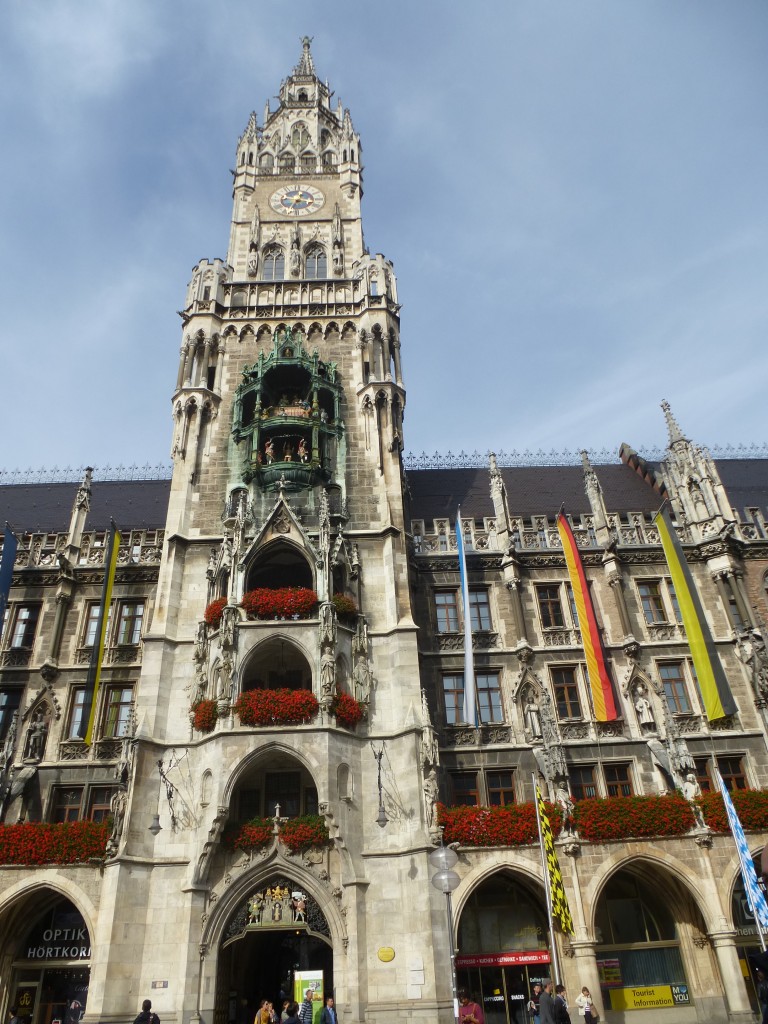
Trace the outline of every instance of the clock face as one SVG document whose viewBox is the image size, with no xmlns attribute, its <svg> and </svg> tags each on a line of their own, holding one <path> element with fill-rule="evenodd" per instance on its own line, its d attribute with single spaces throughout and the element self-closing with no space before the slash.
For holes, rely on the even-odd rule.
<svg viewBox="0 0 768 1024">
<path fill-rule="evenodd" d="M 270 198 L 270 206 L 277 212 L 288 216 L 301 217 L 316 212 L 324 205 L 325 197 L 320 190 L 309 185 L 299 184 L 285 186 L 277 190 Z"/>
</svg>

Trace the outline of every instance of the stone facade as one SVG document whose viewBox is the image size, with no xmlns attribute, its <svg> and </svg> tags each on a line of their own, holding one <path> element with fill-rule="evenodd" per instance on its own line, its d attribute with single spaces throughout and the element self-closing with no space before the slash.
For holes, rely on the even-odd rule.
<svg viewBox="0 0 768 1024">
<path fill-rule="evenodd" d="M 768 483 L 765 460 L 719 464 L 684 436 L 665 403 L 670 443 L 663 462 L 652 465 L 627 446 L 610 466 L 524 467 L 405 469 L 402 456 L 404 406 L 397 285 L 392 264 L 363 244 L 361 148 L 348 111 L 332 106 L 305 40 L 300 61 L 259 124 L 253 114 L 237 145 L 228 259 L 199 261 L 187 291 L 173 411 L 172 480 L 68 484 L 5 487 L 6 517 L 21 533 L 0 657 L 0 728 L 4 837 L 15 824 L 103 821 L 106 855 L 81 864 L 0 864 L 0 975 L 6 1007 L 19 1000 L 34 1024 L 129 1021 L 148 995 L 164 1023 L 251 1024 L 258 999 L 290 992 L 295 972 L 321 971 L 345 1021 L 451 1020 L 450 947 L 444 896 L 431 885 L 430 853 L 440 841 L 442 806 L 524 804 L 532 800 L 534 776 L 549 799 L 664 794 L 684 788 L 691 772 L 708 789 L 716 763 L 733 787 L 766 788 L 766 595 Z M 521 1020 L 525 995 L 535 978 L 559 969 L 572 996 L 588 984 L 608 1020 L 749 1020 L 754 992 L 740 971 L 755 930 L 734 915 L 739 869 L 733 841 L 698 821 L 683 835 L 602 843 L 567 828 L 556 843 L 575 934 L 549 933 L 539 846 L 460 847 L 449 932 L 458 945 L 459 980 L 472 986 L 493 1023 Z M 713 724 L 707 720 L 653 514 L 667 497 L 739 712 Z M 584 563 L 615 688 L 617 719 L 599 722 L 592 711 L 583 644 L 555 516 L 563 500 Z M 83 699 L 96 633 L 110 515 L 122 534 L 90 743 L 84 740 Z M 464 622 L 454 528 L 459 504 L 467 555 L 480 722 L 462 719 Z M 301 721 L 246 724 L 241 701 L 278 690 L 316 702 Z M 248 594 L 279 589 L 314 590 L 316 601 L 302 612 L 248 613 Z M 615 992 L 666 987 L 667 992 L 656 1009 L 624 1009 Z M 328 841 L 293 851 L 286 838 L 293 820 L 303 818 Z M 259 844 L 233 842 L 247 820 L 263 831 Z M 338 695 L 354 699 L 360 722 L 344 722 Z M 749 843 L 756 854 L 766 838 L 753 832 Z"/>
</svg>

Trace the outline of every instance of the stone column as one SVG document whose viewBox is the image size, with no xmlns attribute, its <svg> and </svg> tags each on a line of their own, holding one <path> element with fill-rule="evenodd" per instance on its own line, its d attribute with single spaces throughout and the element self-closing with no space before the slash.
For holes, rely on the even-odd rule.
<svg viewBox="0 0 768 1024">
<path fill-rule="evenodd" d="M 516 575 L 506 580 L 506 585 L 511 597 L 513 614 L 518 640 L 528 642 L 527 634 L 520 590 L 522 580 Z"/>
<path fill-rule="evenodd" d="M 210 352 L 211 341 L 209 337 L 206 337 L 203 346 L 203 351 L 199 375 L 199 387 L 207 388 L 208 367 Z"/>
<path fill-rule="evenodd" d="M 189 343 L 187 342 L 181 346 L 180 353 L 180 359 L 176 385 L 176 390 L 179 390 L 182 386 L 184 382 L 186 365 L 189 348 Z"/>
<path fill-rule="evenodd" d="M 216 372 L 214 382 L 214 391 L 220 394 L 221 390 L 221 384 L 223 372 L 224 350 L 222 340 L 219 341 L 217 356 Z"/>
<path fill-rule="evenodd" d="M 721 976 L 722 987 L 726 997 L 729 1011 L 729 1020 L 736 1020 L 753 1021 L 753 1015 L 739 961 L 736 945 L 735 934 L 731 931 L 713 933 L 709 936 L 712 942 Z M 743 1018 L 735 1015 L 744 1014 Z"/>
<path fill-rule="evenodd" d="M 744 590 L 742 574 L 733 569 L 728 579 L 734 598 L 745 626 L 754 627 L 752 611 Z"/>
<path fill-rule="evenodd" d="M 613 565 L 609 569 L 606 565 L 607 573 L 607 580 L 611 589 L 619 615 L 624 638 L 631 636 L 632 632 L 625 597 L 623 591 L 623 580 L 620 572 Z"/>
<path fill-rule="evenodd" d="M 398 385 L 402 385 L 402 373 L 400 352 L 401 346 L 399 339 L 395 337 L 392 342 L 393 355 L 394 361 L 396 382 Z"/>
<path fill-rule="evenodd" d="M 729 622 L 731 622 L 730 599 L 730 595 L 729 588 L 724 575 L 721 571 L 713 574 L 714 581 L 725 610 Z"/>
<path fill-rule="evenodd" d="M 185 345 L 185 354 L 183 376 L 183 386 L 191 386 L 191 375 L 197 343 L 193 341 Z"/>
</svg>

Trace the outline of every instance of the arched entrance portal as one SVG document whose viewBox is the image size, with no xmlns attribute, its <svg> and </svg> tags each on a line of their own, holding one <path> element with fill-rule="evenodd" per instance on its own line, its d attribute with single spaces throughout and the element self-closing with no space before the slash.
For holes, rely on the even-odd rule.
<svg viewBox="0 0 768 1024">
<path fill-rule="evenodd" d="M 85 1012 L 89 985 L 91 948 L 88 930 L 82 915 L 70 901 L 48 891 L 44 890 L 16 906 L 11 914 L 15 921 L 6 921 L 10 927 L 6 937 L 15 936 L 14 949 L 7 945 L 2 960 L 10 963 L 9 1006 L 17 1006 L 26 1024 L 79 1024 Z"/>
<path fill-rule="evenodd" d="M 297 998 L 297 988 L 312 988 L 317 1002 L 321 1004 L 325 995 L 333 992 L 333 953 L 328 924 L 316 901 L 289 877 L 281 876 L 260 884 L 241 903 L 225 929 L 218 960 L 215 1024 L 251 1024 L 262 999 L 270 999 L 279 1015 L 283 998 Z"/>
<path fill-rule="evenodd" d="M 511 871 L 504 870 L 495 873 L 472 892 L 462 911 L 458 930 L 457 979 L 459 986 L 466 987 L 483 1007 L 486 1024 L 529 1024 L 526 1006 L 532 986 L 550 973 L 550 957 L 547 945 L 547 923 L 543 893 L 539 887 Z"/>
</svg>

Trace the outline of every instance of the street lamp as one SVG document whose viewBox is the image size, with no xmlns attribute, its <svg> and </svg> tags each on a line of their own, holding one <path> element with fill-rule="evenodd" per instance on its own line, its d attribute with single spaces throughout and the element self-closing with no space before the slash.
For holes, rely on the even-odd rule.
<svg viewBox="0 0 768 1024">
<path fill-rule="evenodd" d="M 454 1021 L 458 1022 L 458 1004 L 455 959 L 455 948 L 453 934 L 453 920 L 451 894 L 460 884 L 460 877 L 453 869 L 458 861 L 458 856 L 452 848 L 441 845 L 430 853 L 428 858 L 431 866 L 436 869 L 430 880 L 434 887 L 445 894 L 446 903 L 453 1003 Z"/>
</svg>

